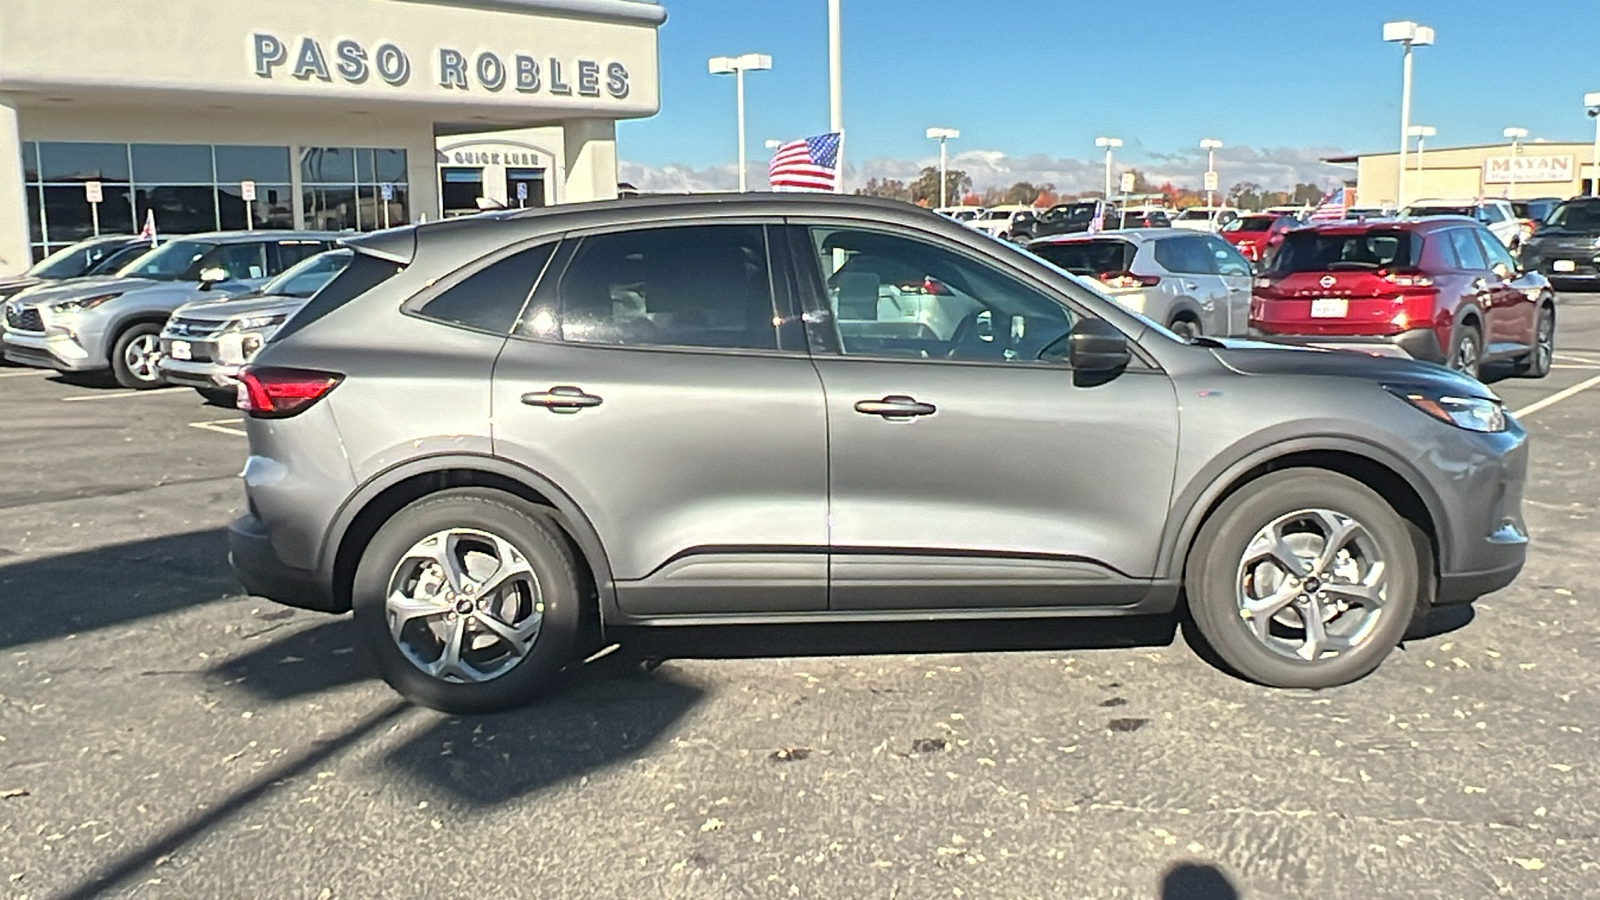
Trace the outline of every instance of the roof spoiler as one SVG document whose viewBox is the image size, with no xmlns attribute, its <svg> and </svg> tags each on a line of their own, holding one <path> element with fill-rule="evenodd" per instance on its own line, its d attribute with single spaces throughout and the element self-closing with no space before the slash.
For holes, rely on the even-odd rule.
<svg viewBox="0 0 1600 900">
<path fill-rule="evenodd" d="M 340 244 L 360 253 L 404 266 L 409 265 L 415 256 L 416 248 L 416 226 L 408 226 L 349 237 L 341 240 Z"/>
</svg>

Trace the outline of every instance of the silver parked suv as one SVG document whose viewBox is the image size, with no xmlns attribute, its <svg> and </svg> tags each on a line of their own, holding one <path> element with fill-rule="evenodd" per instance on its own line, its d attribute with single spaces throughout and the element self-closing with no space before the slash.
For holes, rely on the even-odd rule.
<svg viewBox="0 0 1600 900">
<path fill-rule="evenodd" d="M 4 356 L 12 362 L 70 372 L 110 371 L 118 383 L 127 388 L 152 388 L 165 384 L 157 367 L 160 351 L 158 335 L 173 309 L 194 300 L 248 292 L 300 260 L 330 248 L 335 238 L 332 234 L 258 231 L 209 234 L 177 238 L 138 258 L 113 276 L 75 279 L 57 287 L 41 286 L 21 293 L 5 304 Z"/>
<path fill-rule="evenodd" d="M 1526 435 L 1485 386 L 1433 365 L 1344 353 L 1179 339 L 1049 264 L 925 211 L 891 201 L 828 196 L 750 195 L 640 199 L 474 217 L 348 239 L 352 263 L 279 331 L 241 378 L 251 451 L 244 473 L 249 508 L 230 528 L 231 559 L 248 590 L 285 603 L 334 612 L 349 610 L 382 675 L 405 696 L 444 710 L 486 710 L 520 703 L 574 657 L 583 620 L 611 626 L 1169 614 L 1185 601 L 1205 641 L 1236 672 L 1269 685 L 1323 687 L 1368 674 L 1431 604 L 1464 602 L 1510 583 L 1523 564 L 1527 539 L 1520 511 Z"/>
</svg>

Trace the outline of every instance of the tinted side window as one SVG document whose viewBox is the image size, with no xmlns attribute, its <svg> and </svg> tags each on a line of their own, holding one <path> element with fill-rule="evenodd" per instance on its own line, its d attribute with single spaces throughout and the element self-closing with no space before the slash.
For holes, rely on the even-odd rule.
<svg viewBox="0 0 1600 900">
<path fill-rule="evenodd" d="M 277 271 L 285 270 L 305 259 L 331 249 L 332 244 L 328 242 L 316 241 L 280 241 L 276 246 L 278 258 Z"/>
<path fill-rule="evenodd" d="M 1154 254 L 1157 262 L 1170 271 L 1183 274 L 1214 274 L 1209 253 L 1202 238 L 1179 237 L 1155 242 Z"/>
<path fill-rule="evenodd" d="M 1507 271 L 1515 271 L 1516 264 L 1509 251 L 1499 239 L 1485 229 L 1477 229 L 1476 234 L 1491 268 L 1498 266 L 1504 266 Z"/>
<path fill-rule="evenodd" d="M 1472 230 L 1468 228 L 1454 228 L 1447 232 L 1453 247 L 1463 269 L 1479 271 L 1489 269 L 1488 263 L 1481 248 L 1474 238 Z"/>
<path fill-rule="evenodd" d="M 1206 244 L 1211 254 L 1215 273 L 1226 276 L 1249 276 L 1253 273 L 1247 261 L 1225 241 L 1215 238 L 1206 238 Z"/>
<path fill-rule="evenodd" d="M 999 271 L 944 248 L 920 240 L 855 229 L 812 228 L 811 233 L 840 347 L 846 355 L 998 362 L 1037 362 L 1072 329 L 1072 316 L 1061 303 Z"/>
<path fill-rule="evenodd" d="M 227 274 L 227 280 L 247 280 L 264 278 L 269 274 L 266 260 L 265 245 L 260 243 L 237 243 L 220 245 L 212 250 L 200 267 L 202 271 L 209 268 L 222 268 Z"/>
<path fill-rule="evenodd" d="M 1496 204 L 1487 204 L 1480 208 L 1481 218 L 1488 223 L 1497 223 L 1505 220 L 1506 217 L 1501 207 Z"/>
<path fill-rule="evenodd" d="M 416 310 L 416 315 L 446 324 L 502 335 L 508 334 L 555 249 L 554 243 L 524 250 L 493 263 L 471 275 L 429 300 Z"/>
<path fill-rule="evenodd" d="M 713 225 L 638 230 L 583 238 L 559 284 L 561 332 L 564 341 L 587 343 L 778 350 L 776 318 L 764 227 L 757 225 Z"/>
</svg>

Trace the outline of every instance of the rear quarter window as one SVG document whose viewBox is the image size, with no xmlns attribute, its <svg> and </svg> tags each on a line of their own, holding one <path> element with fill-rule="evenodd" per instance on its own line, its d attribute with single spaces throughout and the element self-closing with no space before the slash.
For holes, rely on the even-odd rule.
<svg viewBox="0 0 1600 900">
<path fill-rule="evenodd" d="M 403 270 L 403 266 L 358 252 L 344 271 L 319 291 L 272 336 L 271 342 L 279 341 L 311 324 L 386 281 Z"/>
<path fill-rule="evenodd" d="M 500 335 L 509 334 L 555 250 L 556 243 L 548 243 L 517 252 L 482 267 L 445 290 L 415 306 L 409 302 L 405 309 L 414 315 L 444 324 Z"/>
</svg>

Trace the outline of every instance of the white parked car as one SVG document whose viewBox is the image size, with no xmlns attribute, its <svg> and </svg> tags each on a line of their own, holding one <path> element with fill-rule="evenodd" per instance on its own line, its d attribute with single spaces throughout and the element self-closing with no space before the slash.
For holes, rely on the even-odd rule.
<svg viewBox="0 0 1600 900">
<path fill-rule="evenodd" d="M 1400 218 L 1421 218 L 1433 216 L 1465 216 L 1474 219 L 1483 225 L 1508 248 L 1515 249 L 1519 247 L 1523 236 L 1521 223 L 1509 200 L 1490 198 L 1474 199 L 1429 199 L 1415 201 L 1400 211 Z"/>
<path fill-rule="evenodd" d="M 959 222 L 967 223 L 983 215 L 987 210 L 982 206 L 947 206 L 935 208 L 934 212 Z"/>
<path fill-rule="evenodd" d="M 1181 229 L 1216 232 L 1239 217 L 1239 210 L 1227 207 L 1194 206 L 1183 210 L 1172 220 L 1172 226 Z"/>
<path fill-rule="evenodd" d="M 965 222 L 968 226 L 996 237 L 1007 240 L 1024 239 L 1032 233 L 1032 223 L 1036 216 L 1036 211 L 1032 206 L 1020 204 L 998 206 L 987 210 L 980 215 Z"/>
</svg>

